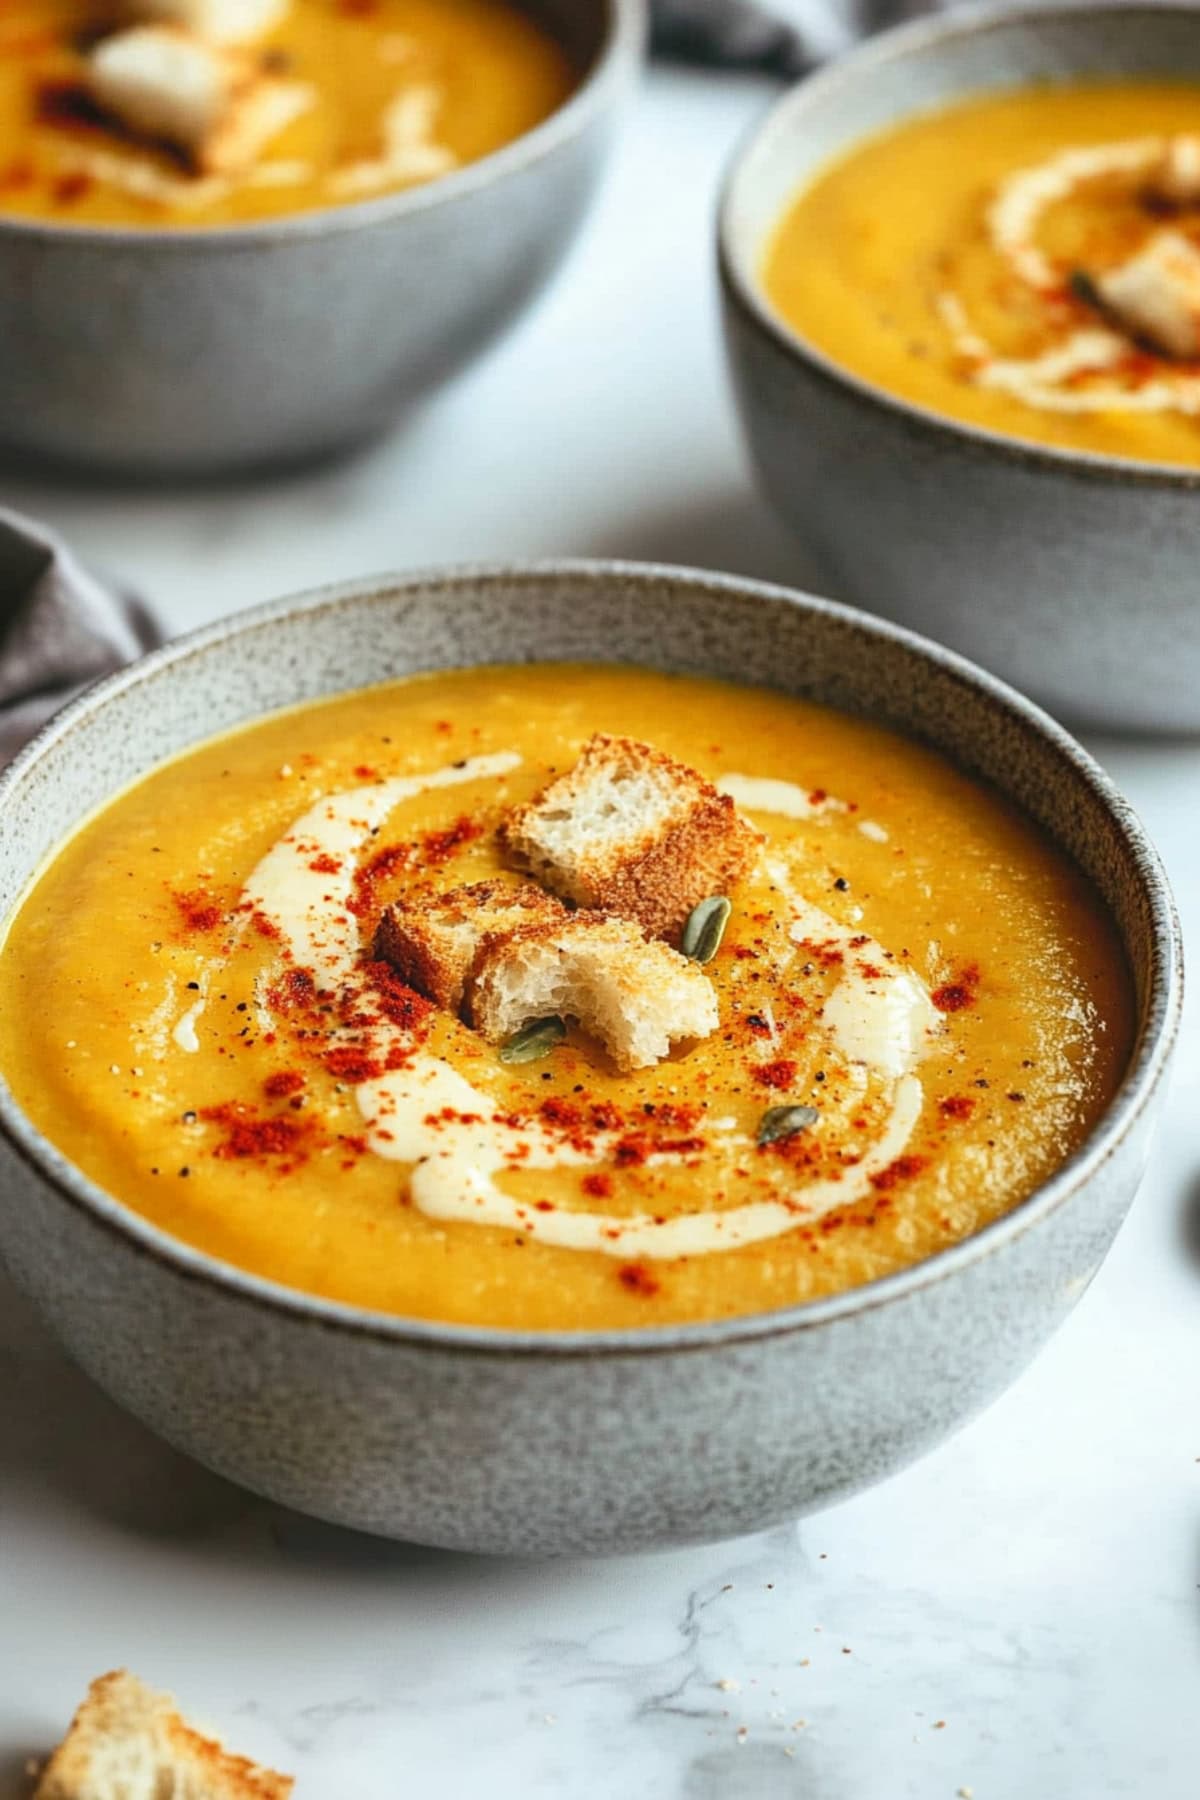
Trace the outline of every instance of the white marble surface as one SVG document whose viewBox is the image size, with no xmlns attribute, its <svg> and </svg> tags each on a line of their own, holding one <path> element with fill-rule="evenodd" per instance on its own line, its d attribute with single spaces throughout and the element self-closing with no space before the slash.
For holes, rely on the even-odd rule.
<svg viewBox="0 0 1200 1800">
<path fill-rule="evenodd" d="M 960 1437 L 907 1474 L 825 1516 L 751 1540 L 634 1562 L 508 1565 L 385 1545 L 312 1524 L 247 1498 L 175 1457 L 113 1408 L 67 1365 L 0 1276 L 0 1800 L 18 1800 L 22 1760 L 54 1738 L 91 1674 L 121 1662 L 176 1690 L 242 1748 L 298 1772 L 303 1800 L 547 1800 L 939 1800 L 970 1792 L 980 1800 L 1194 1799 L 1200 1738 L 1200 1356 L 1200 1056 L 1194 1008 L 1154 1169 L 1110 1260 L 1074 1318 L 1015 1389 Z M 351 464 L 246 488 L 151 493 L 0 477 L 3 499 L 39 511 L 153 596 L 174 629 L 292 588 L 363 571 L 490 554 L 613 553 L 669 558 L 800 580 L 808 571 L 753 497 L 731 419 L 718 350 L 708 226 L 720 162 L 768 94 L 754 82 L 658 74 L 644 93 L 588 235 L 550 295 L 489 360 L 385 442 Z M 1163 845 L 1191 935 L 1200 935 L 1200 746 L 1096 745 Z"/>
</svg>

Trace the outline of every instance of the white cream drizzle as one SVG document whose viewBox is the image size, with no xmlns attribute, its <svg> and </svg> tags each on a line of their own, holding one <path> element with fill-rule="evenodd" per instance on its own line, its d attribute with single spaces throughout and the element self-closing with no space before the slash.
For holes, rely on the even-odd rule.
<svg viewBox="0 0 1200 1800">
<path fill-rule="evenodd" d="M 430 83 L 405 87 L 390 104 L 384 117 L 382 153 L 376 158 L 354 163 L 335 171 L 329 178 L 331 190 L 344 197 L 370 193 L 402 182 L 426 180 L 446 174 L 459 165 L 454 151 L 434 140 L 434 127 L 442 102 L 441 90 Z"/>
<path fill-rule="evenodd" d="M 259 863 L 246 883 L 243 898 L 280 928 L 297 964 L 312 970 L 321 985 L 334 987 L 354 974 L 358 939 L 357 922 L 348 905 L 354 890 L 355 858 L 372 833 L 400 803 L 425 792 L 503 776 L 521 764 L 517 753 L 504 752 L 470 759 L 420 775 L 398 777 L 326 796 L 300 817 Z M 339 865 L 334 872 L 313 869 L 313 861 L 327 856 Z"/>
<path fill-rule="evenodd" d="M 845 803 L 828 796 L 815 800 L 812 792 L 794 783 L 779 779 L 755 777 L 732 773 L 720 777 L 715 784 L 720 792 L 733 799 L 738 807 L 752 811 L 762 811 L 799 821 L 826 818 L 847 811 Z"/>
<path fill-rule="evenodd" d="M 196 209 L 220 203 L 240 188 L 268 189 L 298 185 L 313 178 L 313 166 L 298 159 L 264 161 L 237 177 L 172 174 L 147 157 L 119 154 L 100 148 L 74 146 L 59 153 L 56 160 L 64 175 L 78 175 L 113 188 L 139 200 L 182 209 Z"/>
<path fill-rule="evenodd" d="M 721 1252 L 780 1235 L 840 1205 L 852 1204 L 870 1192 L 871 1179 L 902 1154 L 920 1115 L 924 1097 L 920 1081 L 910 1074 L 899 1083 L 887 1125 L 871 1149 L 842 1179 L 813 1182 L 794 1198 L 753 1202 L 723 1210 L 703 1210 L 658 1221 L 647 1215 L 609 1215 L 557 1206 L 553 1212 L 540 1212 L 498 1188 L 493 1176 L 512 1167 L 547 1169 L 596 1163 L 595 1152 L 583 1153 L 531 1125 L 515 1135 L 511 1127 L 491 1127 L 486 1121 L 495 1106 L 439 1059 L 418 1056 L 407 1068 L 373 1083 L 393 1140 L 368 1139 L 380 1155 L 415 1164 L 411 1180 L 411 1200 L 426 1216 L 445 1221 L 466 1219 L 516 1232 L 556 1247 L 659 1260 Z M 442 1120 L 426 1123 L 437 1107 L 484 1114 L 480 1125 L 451 1126 Z M 748 1140 L 730 1135 L 729 1143 L 745 1151 Z M 360 1090 L 360 1104 L 371 1105 L 371 1097 Z"/>
<path fill-rule="evenodd" d="M 863 1065 L 881 1075 L 895 1080 L 907 1075 L 928 1052 L 941 1030 L 940 1016 L 923 984 L 908 970 L 891 967 L 883 948 L 876 940 L 838 922 L 822 910 L 790 892 L 794 918 L 790 934 L 794 942 L 834 949 L 842 955 L 840 976 L 822 1011 L 822 1019 L 846 1061 Z M 772 864 L 772 871 L 781 886 L 787 886 L 787 870 Z"/>
<path fill-rule="evenodd" d="M 958 294 L 943 291 L 935 303 L 957 351 L 972 366 L 969 377 L 974 385 L 1006 394 L 1035 409 L 1069 415 L 1178 412 L 1188 416 L 1200 413 L 1200 378 L 1168 366 L 1158 378 L 1128 383 L 1098 379 L 1129 355 L 1130 338 L 1100 327 L 1073 330 L 1058 344 L 1034 358 L 1003 358 L 972 326 Z M 1155 177 L 1165 193 L 1195 186 L 1200 160 L 1200 140 L 1183 133 L 1174 137 L 1152 136 L 1097 145 L 1069 147 L 1033 167 L 1016 172 L 1000 184 L 986 217 L 992 243 L 1018 279 L 1040 293 L 1053 293 L 1062 286 L 1062 275 L 1035 241 L 1046 211 L 1087 182 L 1114 175 Z"/>
<path fill-rule="evenodd" d="M 134 1029 L 133 1038 L 135 1053 L 159 1059 L 164 1055 L 177 1003 L 177 977 L 172 973 L 167 976 L 162 998 L 156 1008 L 141 1024 Z"/>
<path fill-rule="evenodd" d="M 1093 146 L 1071 147 L 1033 167 L 1017 172 L 1001 183 L 988 213 L 988 227 L 993 243 L 1020 278 L 1034 288 L 1054 290 L 1062 278 L 1034 241 L 1044 213 L 1086 182 L 1114 174 L 1147 174 L 1163 163 L 1168 149 L 1168 140 L 1160 135 Z"/>
<path fill-rule="evenodd" d="M 600 1132 L 577 1146 L 535 1117 L 516 1121 L 442 1058 L 417 1050 L 399 1067 L 355 1088 L 370 1149 L 383 1158 L 411 1166 L 410 1200 L 426 1217 L 498 1227 L 553 1246 L 623 1257 L 668 1258 L 714 1253 L 777 1236 L 836 1207 L 853 1204 L 870 1194 L 872 1179 L 902 1153 L 922 1112 L 923 1089 L 914 1069 L 937 1018 L 922 989 L 908 974 L 886 971 L 870 981 L 853 963 L 851 950 L 825 1019 L 844 1057 L 894 1084 L 888 1118 L 873 1145 L 838 1178 L 814 1182 L 795 1195 L 688 1213 L 660 1221 L 643 1214 L 606 1214 L 560 1204 L 544 1212 L 501 1189 L 496 1178 L 506 1172 L 601 1165 L 614 1137 Z M 311 969 L 320 986 L 343 989 L 356 978 L 357 922 L 350 909 L 355 857 L 394 806 L 418 793 L 463 782 L 501 777 L 521 761 L 515 754 L 503 753 L 447 768 L 333 794 L 316 803 L 265 856 L 246 883 L 245 899 L 275 925 L 296 964 Z M 772 868 L 794 907 L 793 938 L 839 944 L 857 935 L 790 892 L 785 871 Z M 812 809 L 808 794 L 792 784 L 728 776 L 742 795 L 756 794 L 758 810 L 780 810 L 790 818 L 798 799 Z M 720 1151 L 738 1157 L 753 1148 L 750 1140 L 722 1120 L 701 1128 L 724 1133 Z M 379 1021 L 380 1035 L 412 1050 L 402 1028 Z M 314 871 L 310 864 L 319 856 L 339 863 L 337 874 Z M 884 954 L 870 939 L 857 950 L 867 960 Z M 679 1161 L 667 1152 L 651 1161 Z"/>
<path fill-rule="evenodd" d="M 172 1038 L 178 1048 L 188 1053 L 197 1053 L 201 1047 L 196 1028 L 199 1020 L 205 1010 L 207 1003 L 207 991 L 203 988 L 200 996 L 179 1019 L 172 1032 Z"/>
</svg>

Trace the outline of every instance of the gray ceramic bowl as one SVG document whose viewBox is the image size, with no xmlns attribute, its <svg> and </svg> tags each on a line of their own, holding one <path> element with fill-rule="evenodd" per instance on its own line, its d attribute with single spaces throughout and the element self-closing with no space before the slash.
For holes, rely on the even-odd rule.
<svg viewBox="0 0 1200 1800">
<path fill-rule="evenodd" d="M 644 32 L 643 0 L 521 0 L 562 42 L 584 75 L 580 88 L 547 122 L 506 148 L 439 181 L 387 197 L 291 218 L 225 229 L 139 230 L 64 227 L 0 218 L 0 447 L 109 472 L 202 474 L 301 460 L 353 445 L 385 427 L 403 406 L 462 366 L 528 302 L 560 259 L 582 218 L 618 112 L 639 62 Z"/>
<path fill-rule="evenodd" d="M 920 22 L 881 36 L 783 97 L 737 155 L 726 186 L 720 220 L 720 260 L 727 342 L 750 450 L 768 497 L 820 555 L 835 590 L 936 636 L 1033 693 L 1054 711 L 1083 724 L 1163 732 L 1200 730 L 1200 618 L 1196 574 L 1200 551 L 1200 472 L 1039 447 L 951 421 L 898 399 L 845 371 L 783 323 L 765 301 L 758 276 L 766 239 L 794 194 L 821 166 L 864 136 L 912 113 L 976 92 L 1049 78 L 1155 75 L 1200 79 L 1200 7 L 1104 4 L 1059 11 L 981 11 Z"/>
<path fill-rule="evenodd" d="M 62 836 L 108 795 L 179 749 L 273 708 L 417 670 L 498 660 L 616 659 L 767 684 L 872 716 L 935 746 L 1015 799 L 1085 868 L 1112 907 L 1136 979 L 1140 1026 L 1131 1069 L 1098 1129 L 1052 1180 L 1001 1222 L 911 1270 L 818 1304 L 715 1324 L 588 1334 L 531 1334 L 403 1321 L 305 1297 L 225 1266 L 167 1237 L 96 1188 L 39 1136 L 0 1087 L 0 1250 L 73 1356 L 117 1399 L 173 1443 L 235 1480 L 306 1512 L 378 1533 L 474 1551 L 545 1553 L 628 1550 L 719 1538 L 821 1507 L 896 1470 L 947 1436 L 1007 1385 L 1076 1302 L 1097 1268 L 1137 1188 L 1179 1014 L 1181 975 L 1176 919 L 1161 867 L 1129 808 L 1083 751 L 1027 702 L 942 649 L 835 604 L 732 578 L 611 563 L 412 575 L 335 589 L 267 607 L 161 650 L 66 709 L 0 781 L 0 919 Z"/>
</svg>

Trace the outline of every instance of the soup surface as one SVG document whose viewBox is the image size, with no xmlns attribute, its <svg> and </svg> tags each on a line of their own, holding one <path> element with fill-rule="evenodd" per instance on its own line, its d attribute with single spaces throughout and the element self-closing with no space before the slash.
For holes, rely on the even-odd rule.
<svg viewBox="0 0 1200 1800">
<path fill-rule="evenodd" d="M 285 100 L 282 129 L 265 135 L 252 158 L 235 167 L 212 170 L 199 166 L 185 148 L 125 128 L 94 105 L 87 92 L 88 70 L 98 24 L 112 23 L 115 7 L 82 0 L 23 0 L 0 7 L 0 213 L 69 224 L 208 226 L 244 222 L 369 198 L 434 178 L 490 154 L 543 122 L 568 96 L 578 80 L 561 48 L 509 0 L 292 0 L 273 29 L 232 51 L 249 66 L 251 82 L 295 95 L 294 109 Z"/>
<path fill-rule="evenodd" d="M 1153 83 L 1050 86 L 983 96 L 914 118 L 861 143 L 806 186 L 781 222 L 767 250 L 762 277 L 770 301 L 789 324 L 845 368 L 906 400 L 978 426 L 1060 447 L 1186 465 L 1200 461 L 1200 84 Z"/>
<path fill-rule="evenodd" d="M 868 724 L 768 691 L 623 668 L 545 665 L 438 673 L 275 715 L 168 763 L 106 807 L 59 852 L 16 913 L 0 956 L 0 1068 L 29 1117 L 80 1167 L 127 1206 L 211 1255 L 298 1289 L 391 1313 L 516 1328 L 626 1327 L 768 1310 L 869 1281 L 942 1249 L 1012 1208 L 1081 1142 L 1114 1092 L 1131 1047 L 1132 1000 L 1124 959 L 1105 911 L 1082 877 L 1014 809 L 931 753 Z M 509 1063 L 477 1032 L 423 1000 L 372 956 L 376 920 L 397 895 L 418 901 L 501 868 L 496 826 L 599 730 L 647 739 L 721 785 L 764 839 L 714 958 L 703 966 L 719 1002 L 719 1027 L 650 1067 L 623 1074 L 577 1027 L 537 1061 Z"/>
</svg>

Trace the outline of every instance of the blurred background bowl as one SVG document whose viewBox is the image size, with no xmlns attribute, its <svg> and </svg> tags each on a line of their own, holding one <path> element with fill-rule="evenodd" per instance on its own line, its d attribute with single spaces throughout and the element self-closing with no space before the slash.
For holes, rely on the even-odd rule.
<svg viewBox="0 0 1200 1800">
<path fill-rule="evenodd" d="M 728 176 L 718 227 L 727 351 L 752 459 L 768 499 L 820 557 L 832 590 L 915 626 L 994 670 L 1076 724 L 1157 732 L 1200 731 L 1200 471 L 1042 447 L 961 423 L 901 400 L 843 369 L 784 322 L 763 294 L 761 265 L 768 240 L 797 191 L 839 153 L 910 115 L 978 92 L 1052 79 L 1156 76 L 1200 81 L 1200 7 L 1174 4 L 1103 5 L 1061 10 L 988 10 L 918 22 L 879 37 L 785 95 L 738 153 Z"/>
<path fill-rule="evenodd" d="M 577 91 L 546 122 L 492 155 L 436 181 L 374 200 L 249 225 L 212 229 L 71 227 L 0 217 L 0 452 L 23 453 L 104 471 L 144 475 L 209 474 L 301 461 L 350 446 L 379 432 L 410 402 L 453 374 L 519 313 L 558 264 L 583 217 L 617 118 L 640 61 L 644 37 L 644 0 L 519 0 L 565 48 L 582 75 Z"/>
</svg>

